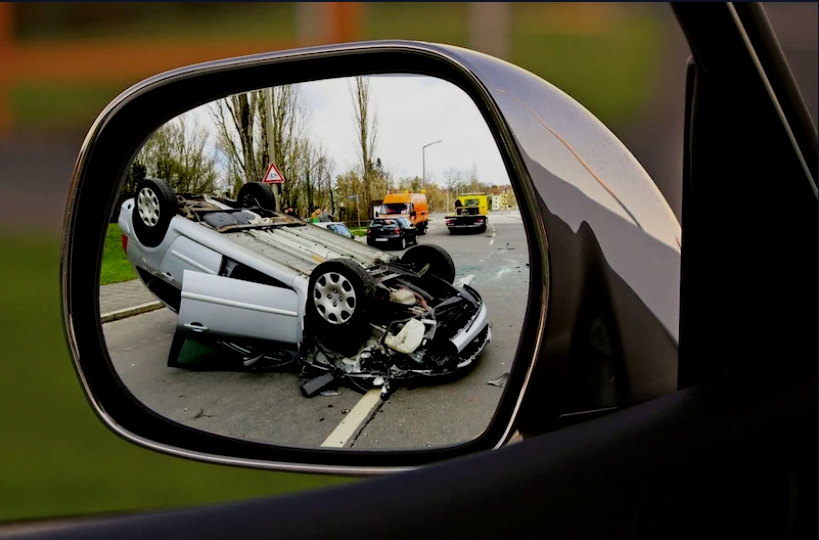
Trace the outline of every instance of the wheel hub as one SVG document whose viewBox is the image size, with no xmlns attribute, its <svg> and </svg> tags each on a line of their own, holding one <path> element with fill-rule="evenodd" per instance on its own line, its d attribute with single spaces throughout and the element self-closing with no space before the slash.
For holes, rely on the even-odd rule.
<svg viewBox="0 0 819 540">
<path fill-rule="evenodd" d="M 328 272 L 317 279 L 314 286 L 313 297 L 318 312 L 324 320 L 332 324 L 342 324 L 348 322 L 352 317 L 357 306 L 355 290 L 347 278 L 336 272 Z"/>
<path fill-rule="evenodd" d="M 160 208 L 158 198 L 151 188 L 145 187 L 138 193 L 137 202 L 138 212 L 143 223 L 149 227 L 153 227 L 158 223 L 160 214 Z"/>
</svg>

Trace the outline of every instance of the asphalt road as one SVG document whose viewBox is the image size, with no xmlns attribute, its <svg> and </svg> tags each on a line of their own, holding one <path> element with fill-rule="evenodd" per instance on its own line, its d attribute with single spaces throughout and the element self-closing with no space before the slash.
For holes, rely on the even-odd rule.
<svg viewBox="0 0 819 540">
<path fill-rule="evenodd" d="M 152 410 L 180 423 L 226 436 L 290 446 L 311 447 L 333 445 L 359 449 L 402 449 L 446 446 L 470 440 L 480 435 L 488 426 L 504 389 L 487 383 L 510 371 L 524 317 L 529 283 L 528 257 L 525 234 L 518 214 L 506 213 L 492 216 L 487 233 L 451 236 L 439 218 L 419 243 L 436 243 L 451 253 L 457 268 L 456 282 L 467 282 L 479 291 L 488 307 L 493 339 L 472 369 L 454 381 L 396 388 L 385 401 L 342 385 L 335 389 L 339 395 L 306 398 L 301 395 L 299 375 L 286 372 L 195 371 L 167 367 L 167 358 L 177 319 L 167 308 L 105 324 L 104 333 L 115 368 L 132 393 Z"/>
</svg>

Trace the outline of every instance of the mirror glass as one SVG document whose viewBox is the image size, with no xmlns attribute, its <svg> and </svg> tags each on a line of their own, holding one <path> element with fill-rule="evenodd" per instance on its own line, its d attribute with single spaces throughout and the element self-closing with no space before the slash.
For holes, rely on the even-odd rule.
<svg viewBox="0 0 819 540">
<path fill-rule="evenodd" d="M 413 75 L 382 75 L 314 81 L 233 95 L 186 112 L 153 132 L 131 164 L 109 226 L 100 275 L 100 309 L 105 340 L 116 372 L 135 398 L 157 413 L 181 424 L 221 435 L 283 446 L 363 450 L 420 449 L 455 445 L 477 438 L 489 426 L 503 393 L 521 333 L 530 282 L 527 240 L 511 182 L 492 134 L 474 102 L 459 87 L 440 79 Z"/>
</svg>

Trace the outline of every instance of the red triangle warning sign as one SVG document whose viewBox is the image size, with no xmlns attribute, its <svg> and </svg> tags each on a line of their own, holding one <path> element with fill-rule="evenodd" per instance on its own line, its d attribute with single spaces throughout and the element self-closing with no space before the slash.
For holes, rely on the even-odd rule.
<svg viewBox="0 0 819 540">
<path fill-rule="evenodd" d="M 270 163 L 266 173 L 262 181 L 263 183 L 272 184 L 278 184 L 284 182 L 284 178 L 283 176 L 274 163 Z"/>
</svg>

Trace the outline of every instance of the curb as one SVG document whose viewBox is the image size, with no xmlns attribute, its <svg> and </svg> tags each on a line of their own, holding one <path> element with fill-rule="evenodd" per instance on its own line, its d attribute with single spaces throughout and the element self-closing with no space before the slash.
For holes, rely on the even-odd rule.
<svg viewBox="0 0 819 540">
<path fill-rule="evenodd" d="M 160 302 L 156 301 L 107 313 L 101 315 L 101 322 L 102 324 L 119 320 L 129 317 L 157 310 L 165 306 Z"/>
</svg>

